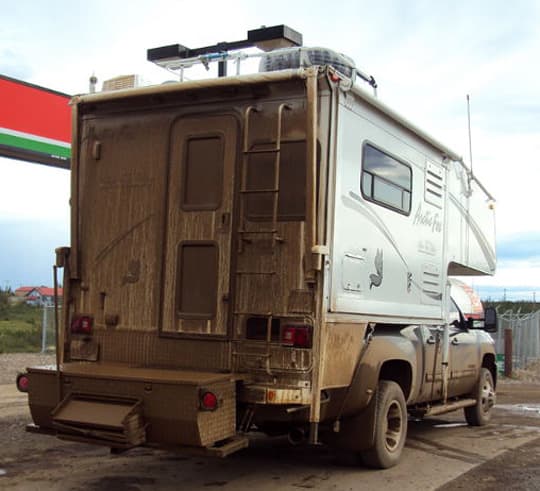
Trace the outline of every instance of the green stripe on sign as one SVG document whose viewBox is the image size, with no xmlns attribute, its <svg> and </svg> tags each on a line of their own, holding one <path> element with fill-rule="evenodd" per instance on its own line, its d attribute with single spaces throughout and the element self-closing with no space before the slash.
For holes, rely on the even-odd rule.
<svg viewBox="0 0 540 491">
<path fill-rule="evenodd" d="M 71 150 L 70 147 L 66 147 L 49 143 L 46 143 L 30 139 L 6 134 L 0 133 L 0 144 L 36 152 L 63 158 L 70 158 L 71 154 Z"/>
</svg>

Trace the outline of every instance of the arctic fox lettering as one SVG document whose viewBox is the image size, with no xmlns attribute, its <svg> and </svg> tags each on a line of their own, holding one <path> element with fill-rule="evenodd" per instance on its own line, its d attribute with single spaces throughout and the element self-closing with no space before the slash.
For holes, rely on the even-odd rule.
<svg viewBox="0 0 540 491">
<path fill-rule="evenodd" d="M 429 228 L 433 232 L 439 233 L 442 232 L 442 223 L 440 218 L 439 213 L 434 213 L 429 210 L 422 210 L 422 203 L 419 203 L 413 221 L 413 225 L 423 226 Z"/>
</svg>

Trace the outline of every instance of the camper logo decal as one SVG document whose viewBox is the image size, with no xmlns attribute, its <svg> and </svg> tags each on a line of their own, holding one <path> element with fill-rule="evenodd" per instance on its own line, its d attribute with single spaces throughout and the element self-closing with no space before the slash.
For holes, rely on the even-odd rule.
<svg viewBox="0 0 540 491">
<path fill-rule="evenodd" d="M 383 249 L 377 249 L 377 251 L 374 262 L 375 266 L 376 274 L 370 274 L 369 278 L 370 280 L 370 291 L 373 286 L 378 287 L 381 285 L 383 278 Z"/>
</svg>

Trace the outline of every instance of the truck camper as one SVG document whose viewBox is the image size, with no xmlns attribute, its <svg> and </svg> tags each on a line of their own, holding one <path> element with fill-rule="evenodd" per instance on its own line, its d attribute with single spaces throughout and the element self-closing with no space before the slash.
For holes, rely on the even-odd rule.
<svg viewBox="0 0 540 491">
<path fill-rule="evenodd" d="M 359 70 L 350 58 L 327 49 L 302 47 L 301 35 L 284 25 L 251 30 L 246 40 L 193 49 L 176 45 L 148 50 L 148 59 L 179 75 L 178 82 L 75 96 L 72 102 L 73 119 L 71 215 L 71 245 L 57 249 L 57 268 L 63 268 L 64 306 L 57 336 L 57 366 L 30 367 L 19 379 L 19 386 L 28 392 L 33 423 L 28 430 L 124 450 L 143 444 L 225 456 L 249 445 L 250 432 L 289 435 L 291 442 L 323 443 L 355 452 L 367 466 L 386 468 L 398 463 L 406 438 L 408 414 L 425 417 L 463 408 L 468 424 L 485 425 L 495 402 L 496 369 L 493 343 L 487 332 L 497 328 L 493 310 L 486 310 L 484 319 L 465 318 L 451 294 L 450 276 L 491 275 L 495 272 L 494 200 L 459 156 L 377 99 L 375 79 Z M 195 64 L 212 68 L 216 61 L 220 77 L 186 81 L 183 73 Z M 260 57 L 259 73 L 240 74 L 240 63 Z M 227 76 L 227 67 L 236 64 L 237 74 Z"/>
</svg>

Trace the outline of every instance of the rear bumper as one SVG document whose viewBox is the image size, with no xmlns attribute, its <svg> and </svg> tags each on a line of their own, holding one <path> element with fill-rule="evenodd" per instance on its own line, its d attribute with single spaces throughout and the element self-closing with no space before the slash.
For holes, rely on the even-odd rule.
<svg viewBox="0 0 540 491">
<path fill-rule="evenodd" d="M 154 368 L 131 367 L 126 365 L 87 363 L 69 363 L 62 366 L 59 378 L 54 367 L 34 367 L 28 369 L 29 383 L 29 404 L 33 420 L 39 432 L 54 432 L 60 437 L 123 448 L 143 444 L 165 446 L 207 447 L 236 438 L 236 377 L 232 374 L 223 374 Z M 201 409 L 200 402 L 201 391 L 212 391 L 218 398 L 218 407 L 211 411 Z"/>
<path fill-rule="evenodd" d="M 252 404 L 281 405 L 307 405 L 311 403 L 312 399 L 311 388 L 278 388 L 270 386 L 258 384 L 245 384 L 238 395 L 239 401 Z"/>
<path fill-rule="evenodd" d="M 247 437 L 238 435 L 221 442 L 217 445 L 205 447 L 196 447 L 180 445 L 166 446 L 171 450 L 186 454 L 198 456 L 225 457 L 235 452 L 248 447 L 249 441 Z M 89 438 L 81 438 L 70 435 L 60 434 L 53 430 L 40 427 L 34 424 L 29 424 L 25 427 L 27 432 L 52 436 L 56 436 L 63 440 L 77 441 L 83 443 L 87 443 L 111 446 L 100 440 L 93 440 Z M 113 446 L 112 448 L 121 450 L 126 447 Z M 145 444 L 145 446 L 153 446 L 150 444 Z"/>
</svg>

